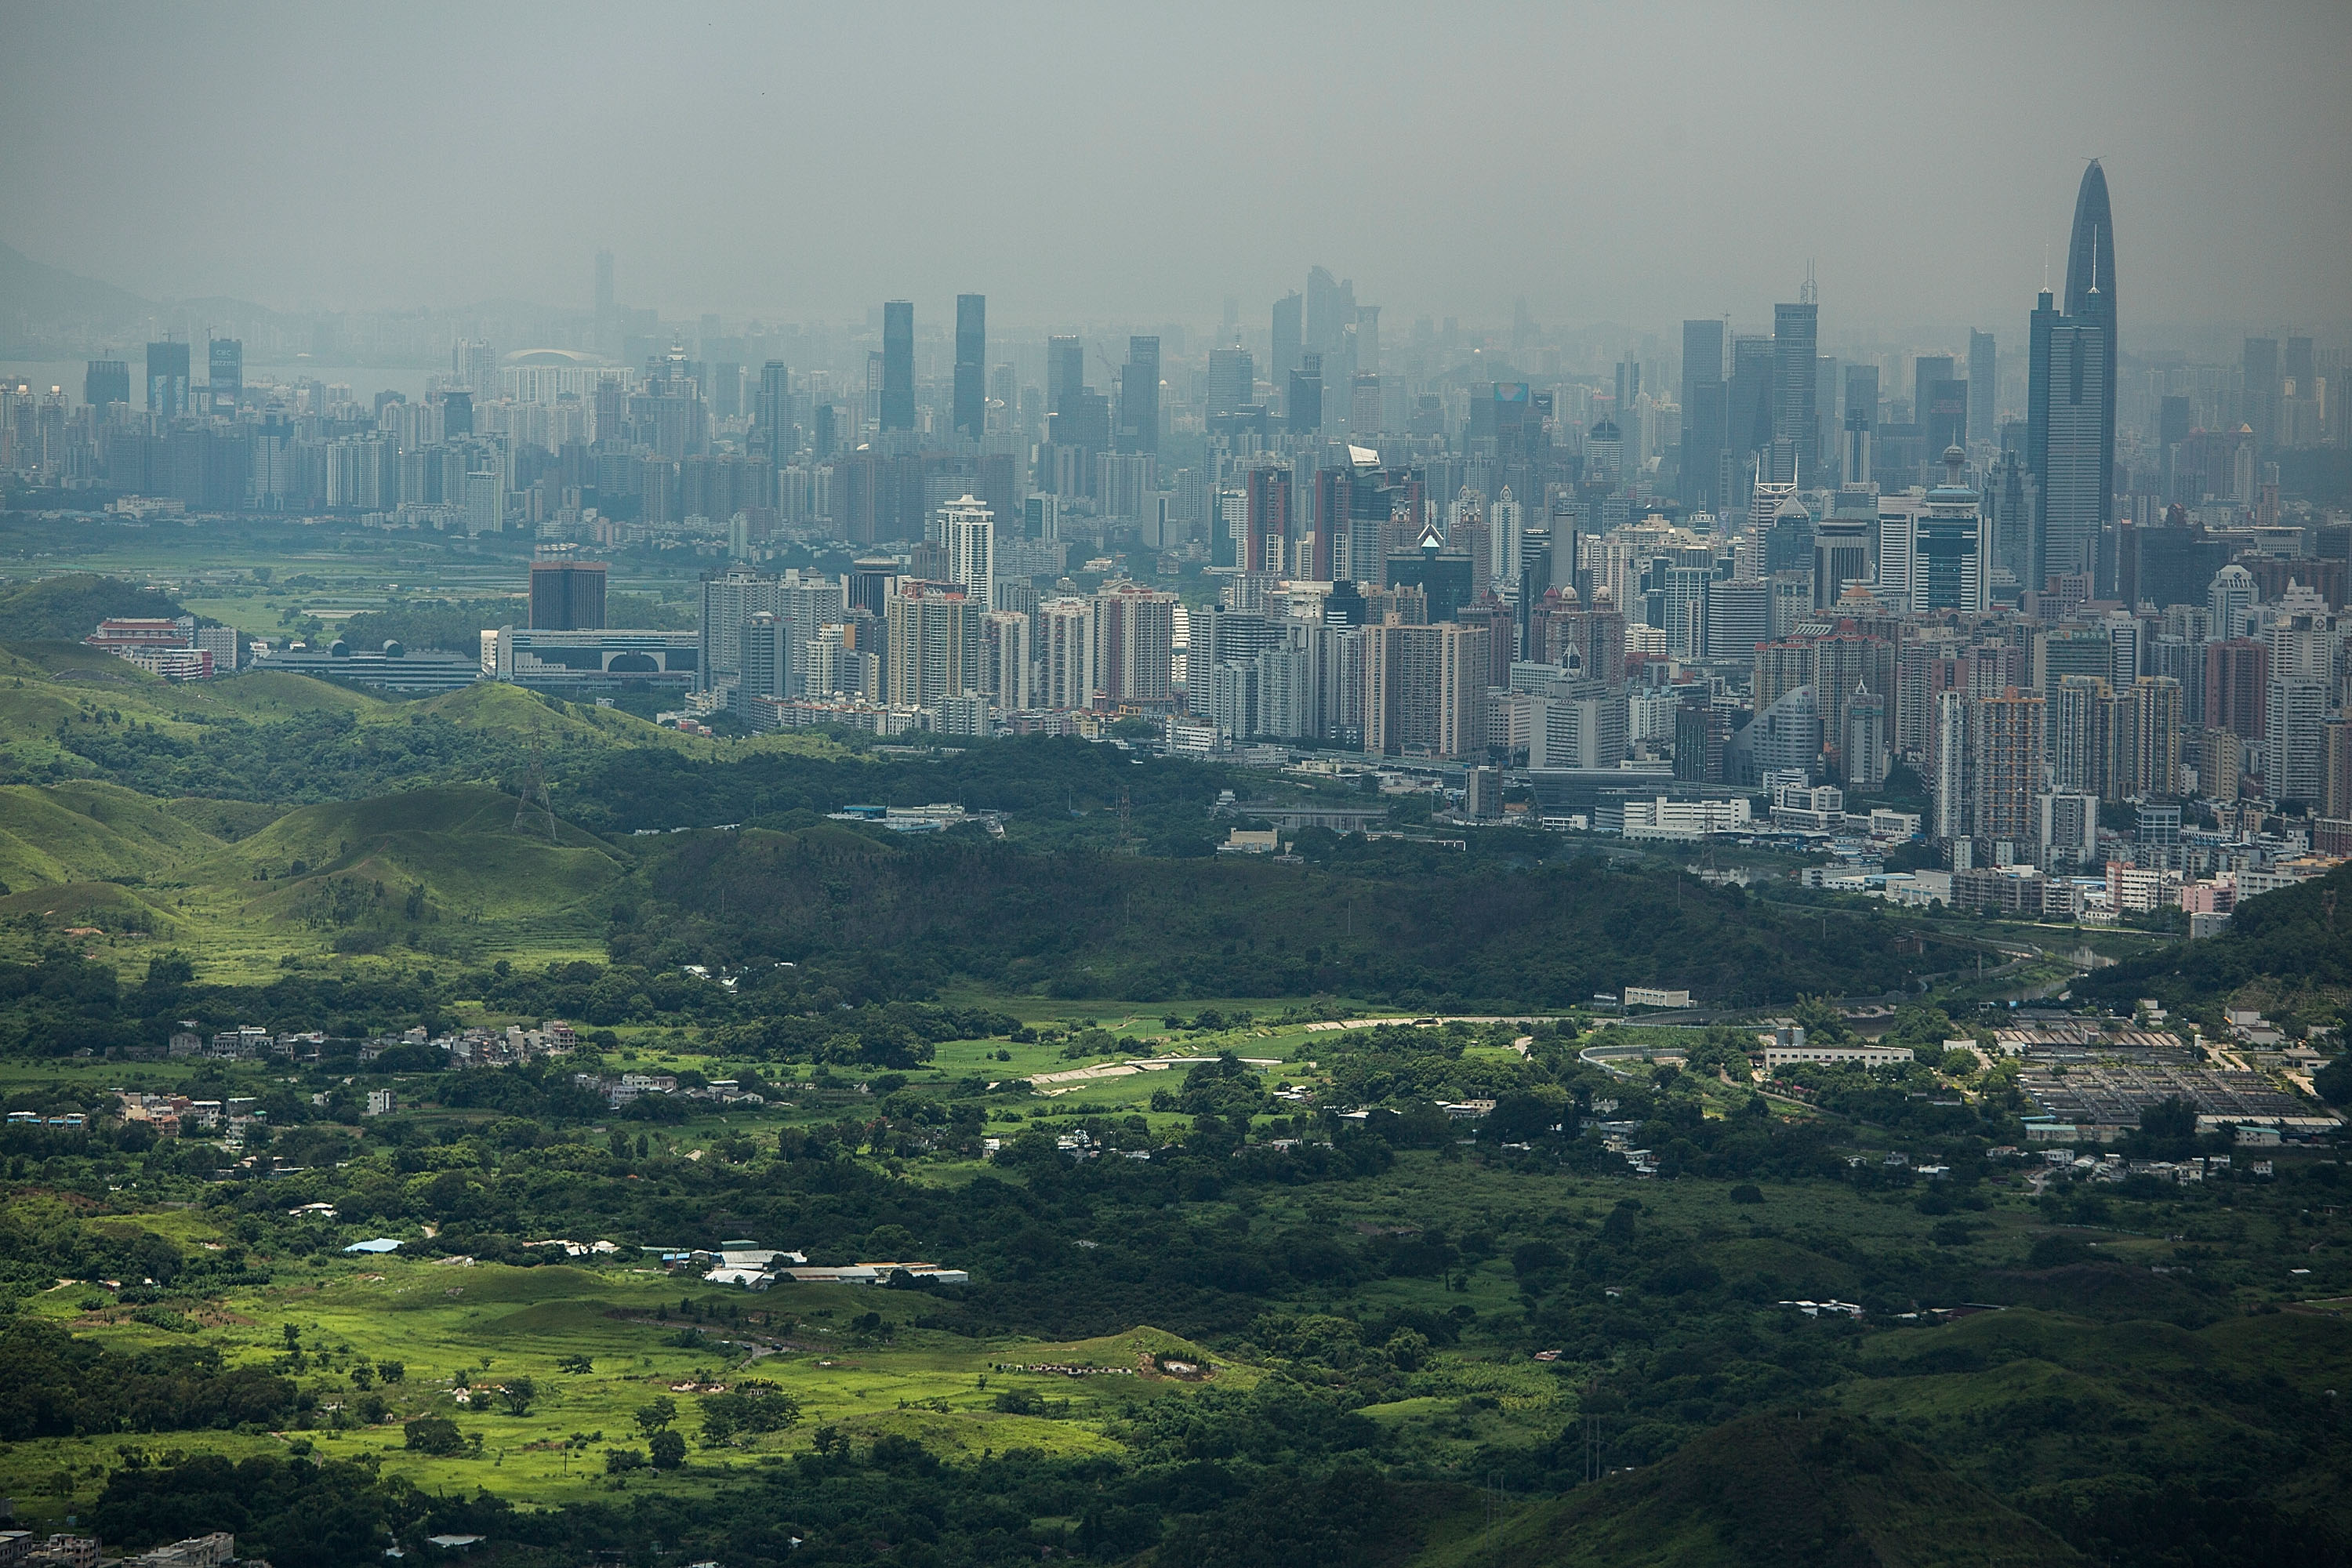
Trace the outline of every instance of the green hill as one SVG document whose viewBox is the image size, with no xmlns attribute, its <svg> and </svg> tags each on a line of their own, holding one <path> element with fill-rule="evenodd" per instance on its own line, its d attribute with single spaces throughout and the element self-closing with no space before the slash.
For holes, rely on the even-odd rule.
<svg viewBox="0 0 2352 1568">
<path fill-rule="evenodd" d="M 1765 1414 L 1714 1429 L 1657 1465 L 1575 1490 L 1458 1544 L 1423 1553 L 1415 1568 L 1978 1568 L 1988 1563 L 2061 1564 L 2084 1561 L 2063 1540 L 1944 1468 L 1924 1451 L 1852 1417 Z"/>
<path fill-rule="evenodd" d="M 2259 896 L 2240 905 L 2221 935 L 2179 944 L 2104 969 L 2075 983 L 2075 994 L 2128 1008 L 2137 997 L 2155 997 L 2170 1008 L 2200 1017 L 2217 1013 L 2222 1001 L 2260 1006 L 2280 1020 L 2332 1025 L 2352 999 L 2352 907 L 2338 913 L 2334 906 L 2352 893 L 2352 864 L 2313 881 Z M 2218 1027 L 2218 1015 L 2206 1020 Z"/>
<path fill-rule="evenodd" d="M 184 614 L 182 607 L 164 592 L 92 574 L 73 574 L 0 586 L 0 640 L 49 639 L 77 642 L 89 636 L 100 620 L 110 617 L 168 617 Z"/>
<path fill-rule="evenodd" d="M 185 859 L 221 847 L 221 841 L 158 801 L 117 785 L 91 781 L 78 781 L 56 786 L 0 785 L 0 881 L 17 891 L 30 884 L 93 881 L 112 878 L 142 879 Z"/>
<path fill-rule="evenodd" d="M 300 807 L 189 871 L 224 890 L 255 889 L 242 905 L 247 917 L 317 924 L 324 908 L 349 911 L 349 895 L 334 884 L 364 884 L 371 896 L 377 883 L 404 900 L 415 889 L 439 911 L 470 920 L 562 912 L 610 886 L 626 868 L 622 856 L 592 837 L 559 821 L 553 844 L 537 828 L 515 829 L 516 798 L 480 785 L 425 788 L 372 800 Z"/>
</svg>

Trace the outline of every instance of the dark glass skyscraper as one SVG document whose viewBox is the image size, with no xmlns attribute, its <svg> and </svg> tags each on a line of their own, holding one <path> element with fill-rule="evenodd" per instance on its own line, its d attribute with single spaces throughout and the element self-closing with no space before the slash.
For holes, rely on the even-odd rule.
<svg viewBox="0 0 2352 1568">
<path fill-rule="evenodd" d="M 1684 321 L 1681 388 L 1682 439 L 1679 458 L 1679 495 L 1688 507 L 1711 510 L 1720 508 L 1721 454 L 1727 438 L 1726 323 L 1718 319 Z"/>
<path fill-rule="evenodd" d="M 1283 384 L 1290 374 L 1300 367 L 1303 346 L 1303 301 L 1301 294 L 1293 292 L 1274 302 L 1272 313 L 1270 375 L 1278 386 Z"/>
<path fill-rule="evenodd" d="M 1770 416 L 1773 452 L 1769 477 L 1782 482 L 1811 482 L 1819 451 L 1817 379 L 1818 305 L 1809 300 L 1793 304 L 1776 304 L 1773 339 Z"/>
<path fill-rule="evenodd" d="M 1062 414 L 1072 398 L 1085 387 L 1085 365 L 1082 342 L 1076 335 L 1055 335 L 1048 338 L 1046 359 L 1047 399 L 1048 414 Z"/>
<path fill-rule="evenodd" d="M 242 340 L 215 338 L 208 342 L 208 369 L 209 393 L 206 412 L 233 416 L 242 395 Z"/>
<path fill-rule="evenodd" d="M 884 307 L 884 337 L 882 375 L 878 413 L 882 431 L 910 431 L 916 426 L 913 366 L 913 304 L 909 301 L 887 301 Z"/>
<path fill-rule="evenodd" d="M 1971 330 L 1968 363 L 1968 430 L 1972 440 L 1991 441 L 1996 437 L 1997 358 L 1994 334 Z"/>
<path fill-rule="evenodd" d="M 755 424 L 765 438 L 770 463 L 780 468 L 791 460 L 796 443 L 793 437 L 789 377 L 786 363 L 781 360 L 768 360 L 763 366 L 754 406 Z"/>
<path fill-rule="evenodd" d="M 1156 453 L 1160 421 L 1160 341 L 1157 335 L 1130 335 L 1127 362 L 1121 368 L 1118 420 L 1118 447 L 1125 452 Z"/>
<path fill-rule="evenodd" d="M 2112 589 L 2113 564 L 2100 544 L 2113 520 L 2113 479 L 2116 415 L 2116 306 L 2113 230 L 2108 192 L 2102 167 L 2095 159 L 2086 170 L 2079 190 L 2069 250 L 2064 310 L 2059 310 L 2046 289 L 2040 296 L 2031 326 L 2027 462 L 2039 486 L 2042 514 L 2035 536 L 2034 588 L 2045 588 L 2050 575 L 2093 571 L 2102 594 Z"/>
<path fill-rule="evenodd" d="M 979 294 L 963 294 L 957 296 L 953 406 L 953 424 L 957 433 L 976 442 L 985 434 L 985 297 Z"/>
<path fill-rule="evenodd" d="M 111 403 L 129 405 L 130 400 L 130 380 L 127 362 L 121 360 L 92 360 L 88 362 L 85 383 L 85 402 L 94 407 Z"/>
<path fill-rule="evenodd" d="M 190 352 L 187 342 L 168 341 L 149 343 L 146 350 L 147 410 L 163 419 L 181 418 L 188 413 Z"/>
</svg>

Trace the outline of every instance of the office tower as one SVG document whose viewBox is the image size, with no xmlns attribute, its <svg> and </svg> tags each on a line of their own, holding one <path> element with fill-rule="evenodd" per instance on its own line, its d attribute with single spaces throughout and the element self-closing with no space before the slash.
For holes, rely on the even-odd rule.
<svg viewBox="0 0 2352 1568">
<path fill-rule="evenodd" d="M 2261 595 L 2253 575 L 2243 566 L 2233 562 L 2218 572 L 2208 589 L 2207 602 L 2210 634 L 2214 639 L 2234 639 L 2245 635 L 2244 618 Z"/>
<path fill-rule="evenodd" d="M 1061 413 L 1067 403 L 1085 387 L 1084 351 L 1081 340 L 1074 335 L 1056 335 L 1048 337 L 1046 354 L 1047 373 L 1047 413 Z"/>
<path fill-rule="evenodd" d="M 1967 382 L 1948 376 L 1927 382 L 1925 401 L 1917 419 L 1924 446 L 1931 459 L 1951 446 L 1966 447 L 1969 437 L 1967 421 L 1969 393 Z"/>
<path fill-rule="evenodd" d="M 1851 364 L 1845 367 L 1840 458 L 1842 481 L 1848 485 L 1869 484 L 1873 479 L 1873 447 L 1878 421 L 1878 366 Z"/>
<path fill-rule="evenodd" d="M 1211 416 L 1228 414 L 1255 404 L 1255 379 L 1252 355 L 1245 348 L 1217 348 L 1210 351 L 1206 387 L 1207 413 Z"/>
<path fill-rule="evenodd" d="M 1061 538 L 1060 522 L 1062 498 L 1055 493 L 1033 492 L 1024 500 L 1022 536 L 1026 539 L 1054 542 Z"/>
<path fill-rule="evenodd" d="M 1782 481 L 1813 482 L 1819 445 L 1817 380 L 1818 305 L 1813 301 L 1810 281 L 1801 303 L 1776 304 L 1772 349 L 1770 429 L 1773 448 L 1772 479 Z"/>
<path fill-rule="evenodd" d="M 1725 752 L 1729 737 L 1729 721 L 1727 712 L 1709 704 L 1686 700 L 1676 709 L 1674 742 L 1674 777 L 1685 783 L 1726 783 Z"/>
<path fill-rule="evenodd" d="M 474 432 L 473 395 L 467 390 L 452 389 L 443 393 L 440 401 L 442 418 L 442 434 L 445 440 L 471 436 Z"/>
<path fill-rule="evenodd" d="M 467 534 L 475 535 L 499 531 L 503 525 L 503 494 L 499 474 L 486 470 L 473 470 L 466 473 L 462 481 Z"/>
<path fill-rule="evenodd" d="M 904 580 L 887 600 L 887 700 L 900 707 L 930 707 L 979 688 L 979 612 L 961 584 Z"/>
<path fill-rule="evenodd" d="M 2245 421 L 2253 428 L 2257 448 L 2267 450 L 2275 446 L 2283 381 L 2279 340 L 2269 337 L 2245 338 L 2242 362 Z"/>
<path fill-rule="evenodd" d="M 530 628 L 557 630 L 593 630 L 604 628 L 608 568 L 606 563 L 572 561 L 534 562 L 530 568 Z"/>
<path fill-rule="evenodd" d="M 1517 500 L 1507 485 L 1493 503 L 1484 509 L 1483 521 L 1488 552 L 1488 576 L 1497 595 L 1516 605 L 1521 599 L 1523 571 L 1527 562 L 1527 536 L 1524 504 Z M 1476 492 L 1465 492 L 1465 500 L 1473 500 Z"/>
<path fill-rule="evenodd" d="M 2032 586 L 2042 589 L 2053 577 L 2094 572 L 2108 503 L 2111 437 L 2101 427 L 2109 403 L 2104 381 L 2108 353 L 2104 324 L 2096 321 L 2074 321 L 2058 311 L 2046 289 L 2032 314 L 2027 462 L 2042 496 Z"/>
<path fill-rule="evenodd" d="M 1007 712 L 1026 710 L 1037 707 L 1034 673 L 1034 626 L 1031 616 L 1024 612 L 994 610 L 983 616 L 982 628 L 982 692 Z"/>
<path fill-rule="evenodd" d="M 1484 701 L 1487 629 L 1448 623 L 1433 626 L 1386 625 L 1365 627 L 1365 752 L 1374 754 L 1458 757 L 1485 752 Z"/>
<path fill-rule="evenodd" d="M 1376 374 L 1359 370 L 1352 378 L 1349 422 L 1350 438 L 1361 443 L 1370 439 L 1381 430 L 1381 377 Z"/>
<path fill-rule="evenodd" d="M 1753 660 L 1757 647 L 1772 640 L 1772 584 L 1762 580 L 1741 581 L 1710 580 L 1706 586 L 1705 625 L 1706 656 L 1708 659 L 1739 662 Z"/>
<path fill-rule="evenodd" d="M 2116 393 L 2116 307 L 2112 221 L 2103 169 L 2095 160 L 2087 167 L 2080 188 L 2070 244 L 2064 310 L 2055 309 L 2048 290 L 2042 291 L 2032 318 L 2027 458 L 2041 489 L 2042 517 L 2033 586 L 2040 587 L 2053 575 L 2099 571 L 2102 533 L 2112 522 Z"/>
<path fill-rule="evenodd" d="M 1956 379 L 1956 365 L 1954 358 L 1948 355 L 1916 355 L 1913 363 L 1914 396 L 1913 401 L 1913 422 L 1925 428 L 1929 419 L 1929 412 L 1934 404 L 1937 384 Z M 1934 451 L 1939 454 L 1948 441 L 1935 444 Z"/>
<path fill-rule="evenodd" d="M 1972 440 L 1991 441 L 1995 437 L 1998 365 L 1994 333 L 1970 331 L 1967 380 L 1968 389 L 1967 427 Z"/>
<path fill-rule="evenodd" d="M 1841 777 L 1851 790 L 1875 791 L 1885 786 L 1888 773 L 1887 721 L 1885 699 L 1859 687 L 1848 697 L 1840 741 Z"/>
<path fill-rule="evenodd" d="M 1828 611 L 1839 604 L 1848 587 L 1858 584 L 1867 587 L 1876 580 L 1875 545 L 1879 529 L 1876 516 L 1850 516 L 1834 514 L 1813 524 L 1812 577 L 1814 608 Z M 1780 503 L 1782 510 L 1794 505 L 1801 509 L 1792 496 Z"/>
<path fill-rule="evenodd" d="M 183 417 L 189 412 L 190 346 L 184 342 L 168 341 L 148 343 L 146 352 L 147 410 L 163 421 Z"/>
<path fill-rule="evenodd" d="M 1158 451 L 1160 422 L 1160 341 L 1158 336 L 1130 336 L 1127 360 L 1120 371 L 1117 436 L 1118 451 L 1150 454 Z"/>
<path fill-rule="evenodd" d="M 783 361 L 771 359 L 762 367 L 753 409 L 753 425 L 765 443 L 771 466 L 781 468 L 793 456 L 797 445 L 791 421 L 792 408 L 788 368 Z"/>
<path fill-rule="evenodd" d="M 91 360 L 87 363 L 84 401 L 93 408 L 100 408 L 109 404 L 129 405 L 130 399 L 130 384 L 127 362 L 121 360 Z"/>
<path fill-rule="evenodd" d="M 939 509 L 940 532 L 950 556 L 949 579 L 963 586 L 968 600 L 983 615 L 994 607 L 992 590 L 995 573 L 994 524 L 993 512 L 971 493 Z"/>
<path fill-rule="evenodd" d="M 1311 435 L 1319 432 L 1322 425 L 1322 353 L 1314 352 L 1303 352 L 1299 367 L 1289 374 L 1289 395 L 1286 404 L 1286 425 L 1293 435 Z"/>
<path fill-rule="evenodd" d="M 1473 559 L 1466 550 L 1449 549 L 1441 531 L 1433 522 L 1423 526 L 1415 543 L 1390 551 L 1386 562 L 1386 581 L 1392 589 L 1418 589 L 1423 596 L 1423 620 L 1430 625 L 1454 620 L 1460 610 L 1471 603 L 1474 571 Z"/>
<path fill-rule="evenodd" d="M 1294 291 L 1275 301 L 1272 310 L 1270 377 L 1278 387 L 1286 385 L 1290 374 L 1299 368 L 1304 345 L 1302 297 Z"/>
<path fill-rule="evenodd" d="M 952 422 L 957 434 L 976 442 L 985 435 L 986 426 L 985 297 L 977 293 L 957 295 Z"/>
<path fill-rule="evenodd" d="M 1356 323 L 1357 310 L 1352 280 L 1337 280 L 1328 268 L 1318 265 L 1310 268 L 1307 283 L 1305 308 L 1305 349 L 1331 355 L 1339 352 L 1345 329 Z"/>
<path fill-rule="evenodd" d="M 914 318 L 911 301 L 887 301 L 884 306 L 884 331 L 878 419 L 882 432 L 910 431 L 915 428 L 915 398 L 913 360 Z"/>
<path fill-rule="evenodd" d="M 233 417 L 242 395 L 243 346 L 241 340 L 216 338 L 208 341 L 208 392 L 205 412 L 217 416 Z"/>
<path fill-rule="evenodd" d="M 1763 334 L 1734 334 L 1730 341 L 1731 366 L 1727 384 L 1727 432 L 1724 453 L 1738 483 L 1745 483 L 1754 468 L 1753 455 L 1772 446 L 1774 340 Z M 1728 507 L 1733 492 L 1727 484 L 1719 501 Z"/>
<path fill-rule="evenodd" d="M 1685 505 L 1695 510 L 1718 510 L 1723 503 L 1719 491 L 1722 450 L 1727 435 L 1727 389 L 1725 378 L 1726 328 L 1722 320 L 1686 320 L 1683 324 L 1683 355 L 1680 402 L 1683 424 L 1679 458 L 1679 493 Z"/>
<path fill-rule="evenodd" d="M 1990 607 L 1990 556 L 1978 494 L 1964 479 L 1962 450 L 1955 444 L 1944 451 L 1945 480 L 1917 501 L 1900 496 L 1882 496 L 1879 504 L 1880 537 L 1879 583 L 1888 591 L 1895 608 L 1919 615 L 1948 609 L 1979 615 Z"/>
</svg>

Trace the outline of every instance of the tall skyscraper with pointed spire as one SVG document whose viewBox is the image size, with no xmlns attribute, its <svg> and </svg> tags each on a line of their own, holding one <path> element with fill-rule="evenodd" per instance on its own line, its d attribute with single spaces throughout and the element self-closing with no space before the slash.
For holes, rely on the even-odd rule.
<svg viewBox="0 0 2352 1568">
<path fill-rule="evenodd" d="M 2112 548 L 2117 358 L 2115 243 L 2108 191 L 2102 166 L 2094 159 L 2080 185 L 2070 242 L 2063 312 L 2045 288 L 2031 318 L 2027 463 L 2040 486 L 2041 519 L 2035 531 L 2034 588 L 2044 588 L 2053 574 L 2092 572 L 2102 595 L 2114 590 Z"/>
</svg>

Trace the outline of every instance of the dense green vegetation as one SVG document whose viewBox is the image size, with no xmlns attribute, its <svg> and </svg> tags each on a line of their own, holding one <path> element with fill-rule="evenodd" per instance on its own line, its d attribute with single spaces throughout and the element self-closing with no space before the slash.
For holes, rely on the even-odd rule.
<svg viewBox="0 0 2352 1568">
<path fill-rule="evenodd" d="M 110 617 L 163 617 L 182 615 L 182 606 L 160 591 L 140 587 L 117 578 L 87 574 L 75 574 L 0 584 L 0 642 L 36 639 L 77 641 L 89 636 L 100 620 Z"/>
<path fill-rule="evenodd" d="M 2245 1151 L 2169 1104 L 2111 1152 L 2200 1169 L 2053 1166 L 2029 1142 L 2016 1072 L 1944 1041 L 1985 1037 L 2003 1013 L 1935 978 L 1970 969 L 1981 924 L 1762 895 L 1538 832 L 1470 832 L 1465 848 L 1302 833 L 1295 862 L 1213 856 L 1215 797 L 1336 787 L 1042 738 L 916 753 L 797 737 L 718 743 L 497 688 L 404 704 L 268 676 L 174 689 L 61 642 L 0 655 L 0 1489 L 45 1528 L 70 1513 L 127 1550 L 217 1527 L 281 1568 L 350 1568 L 465 1534 L 499 1568 L 779 1563 L 1475 1564 L 2336 1561 L 2351 1552 L 2352 1443 L 2334 1394 L 2352 1379 L 2352 1183 L 2332 1146 Z M 2250 902 L 2226 938 L 2165 948 L 2074 982 L 2078 996 L 2200 1018 L 2248 1004 L 2322 1039 L 2352 989 L 2328 900 L 2343 878 Z M 970 1280 L 719 1287 L 667 1254 L 749 1240 L 829 1263 L 939 1261 Z M 1759 1022 L 1787 1013 L 1824 1043 L 1867 1037 L 1915 1047 L 1912 1066 L 1749 1068 Z M 824 816 L 846 804 L 941 801 L 1003 813 L 1003 835 L 902 836 Z M 570 1055 L 461 1069 L 432 1037 L 561 1018 L 580 1031 Z M 1582 1005 L 1630 984 L 1688 986 L 1718 1015 L 1704 1027 L 1593 1017 Z M 174 1033 L 321 1034 L 315 1053 L 226 1061 L 162 1055 Z M 517 826 L 513 791 L 536 741 L 558 810 Z M 187 1101 L 177 1136 L 125 1111 L 124 1091 Z M 1323 1026 L 1396 1012 L 1423 1023 Z"/>
<path fill-rule="evenodd" d="M 2224 1001 L 2263 1006 L 2274 1020 L 2298 1029 L 2335 1026 L 2344 1019 L 2347 1002 L 2352 1000 L 2352 910 L 2347 910 L 2340 931 L 2335 904 L 2352 889 L 2352 867 L 2343 867 L 2323 878 L 2262 896 L 2241 906 L 2219 937 L 2170 946 L 2153 954 L 2099 971 L 2077 987 L 2086 994 L 2127 1008 L 2137 997 L 2154 997 L 2170 1008 L 2185 1012 L 2218 1033 Z"/>
</svg>

